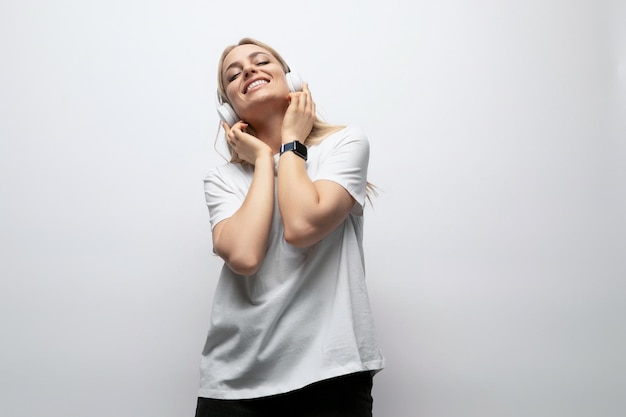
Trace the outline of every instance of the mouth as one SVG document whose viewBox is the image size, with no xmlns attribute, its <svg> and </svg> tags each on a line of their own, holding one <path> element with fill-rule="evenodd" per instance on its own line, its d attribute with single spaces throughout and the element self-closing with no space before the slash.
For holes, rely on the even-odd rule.
<svg viewBox="0 0 626 417">
<path fill-rule="evenodd" d="M 269 83 L 269 81 L 264 79 L 259 79 L 254 81 L 247 86 L 244 91 L 244 94 L 247 94 L 248 92 L 261 86 Z"/>
</svg>

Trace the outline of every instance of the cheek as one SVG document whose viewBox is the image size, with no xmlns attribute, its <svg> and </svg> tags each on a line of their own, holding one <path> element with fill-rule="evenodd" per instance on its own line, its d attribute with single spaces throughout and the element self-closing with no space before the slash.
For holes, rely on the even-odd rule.
<svg viewBox="0 0 626 417">
<path fill-rule="evenodd" d="M 234 105 L 237 105 L 235 104 L 239 98 L 238 91 L 236 87 L 231 84 L 225 88 L 226 97 L 227 97 L 229 102 Z"/>
</svg>

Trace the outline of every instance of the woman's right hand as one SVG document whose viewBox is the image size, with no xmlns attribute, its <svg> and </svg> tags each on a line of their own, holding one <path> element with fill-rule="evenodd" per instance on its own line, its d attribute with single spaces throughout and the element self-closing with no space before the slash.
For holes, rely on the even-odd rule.
<svg viewBox="0 0 626 417">
<path fill-rule="evenodd" d="M 268 156 L 273 157 L 271 148 L 266 143 L 244 131 L 248 126 L 246 122 L 240 121 L 230 127 L 227 123 L 223 122 L 223 127 L 226 133 L 226 138 L 228 144 L 239 158 L 253 165 L 255 165 L 258 158 Z"/>
</svg>

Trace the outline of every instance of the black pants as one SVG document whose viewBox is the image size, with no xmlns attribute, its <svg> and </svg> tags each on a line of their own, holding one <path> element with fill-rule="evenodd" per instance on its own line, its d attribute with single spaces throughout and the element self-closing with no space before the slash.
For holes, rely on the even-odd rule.
<svg viewBox="0 0 626 417">
<path fill-rule="evenodd" d="M 372 417 L 372 399 L 371 395 L 372 385 L 372 376 L 370 372 L 361 372 L 319 382 L 289 393 L 255 399 L 239 400 L 220 400 L 204 398 L 198 398 L 196 417 Z"/>
</svg>

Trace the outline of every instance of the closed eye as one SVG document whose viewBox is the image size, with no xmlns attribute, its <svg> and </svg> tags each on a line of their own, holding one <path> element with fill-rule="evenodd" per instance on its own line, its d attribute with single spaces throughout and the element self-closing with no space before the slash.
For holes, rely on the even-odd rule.
<svg viewBox="0 0 626 417">
<path fill-rule="evenodd" d="M 241 73 L 242 72 L 238 72 L 234 74 L 227 78 L 227 80 L 229 83 L 235 80 Z M 269 64 L 270 62 L 269 60 L 266 60 L 258 62 L 254 65 L 258 66 L 261 66 Z"/>
</svg>

